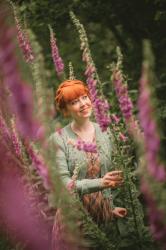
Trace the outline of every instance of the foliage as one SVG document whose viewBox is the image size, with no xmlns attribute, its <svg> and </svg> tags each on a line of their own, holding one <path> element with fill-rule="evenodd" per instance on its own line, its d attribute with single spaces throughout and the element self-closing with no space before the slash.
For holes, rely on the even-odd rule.
<svg viewBox="0 0 166 250">
<path fill-rule="evenodd" d="M 38 0 L 34 1 L 16 0 L 14 1 L 19 4 L 22 15 L 28 20 L 28 24 L 33 30 L 37 36 L 37 38 L 43 48 L 46 61 L 46 66 L 50 71 L 49 86 L 57 87 L 58 81 L 55 75 L 51 58 L 51 53 L 49 47 L 49 38 L 47 25 L 50 24 L 56 32 L 59 46 L 61 53 L 66 65 L 71 60 L 77 74 L 77 78 L 84 80 L 84 77 L 82 73 L 83 69 L 80 58 L 80 52 L 78 51 L 79 43 L 78 39 L 75 39 L 76 35 L 69 18 L 69 11 L 72 10 L 77 14 L 84 25 L 89 35 L 89 42 L 91 49 L 92 55 L 97 66 L 99 74 L 107 84 L 104 92 L 106 95 L 110 87 L 108 79 L 110 73 L 105 69 L 109 63 L 109 57 L 113 61 L 116 57 L 115 49 L 118 44 L 121 47 L 124 58 L 124 68 L 128 75 L 128 80 L 129 88 L 133 98 L 137 99 L 138 80 L 141 68 L 142 54 L 142 40 L 146 38 L 151 41 L 156 61 L 156 66 L 155 70 L 156 74 L 155 88 L 159 102 L 157 107 L 160 118 L 160 125 L 163 131 L 162 143 L 165 147 L 165 114 L 164 110 L 165 104 L 165 82 L 166 78 L 165 69 L 165 63 L 166 59 L 163 52 L 165 48 L 165 22 L 166 18 L 165 11 L 165 0 L 143 0 L 139 1 L 135 0 L 131 1 L 110 0 L 112 1 L 92 0 L 93 1 L 67 0 L 61 2 Z"/>
<path fill-rule="evenodd" d="M 86 241 L 92 241 L 95 248 L 112 250 L 147 249 L 156 249 L 157 247 L 153 241 L 149 232 L 148 227 L 143 208 L 144 204 L 141 204 L 142 198 L 138 189 L 140 185 L 137 174 L 138 168 L 135 154 L 136 148 L 134 143 L 128 130 L 128 125 L 122 116 L 114 90 L 113 83 L 109 81 L 100 81 L 96 70 L 93 72 L 99 84 L 98 88 L 102 94 L 106 94 L 111 104 L 110 116 L 118 113 L 121 122 L 113 122 L 110 126 L 112 132 L 112 139 L 116 146 L 114 149 L 112 163 L 114 169 L 121 169 L 124 174 L 125 184 L 121 189 L 113 191 L 113 197 L 115 198 L 117 206 L 127 207 L 128 215 L 125 219 L 114 219 L 109 228 L 96 225 L 84 210 L 79 200 L 75 197 L 69 194 L 62 184 L 58 174 L 55 173 L 54 166 L 55 159 L 54 148 L 50 149 L 44 137 L 48 137 L 54 130 L 54 119 L 53 97 L 48 86 L 47 82 L 54 79 L 53 64 L 50 58 L 50 50 L 48 50 L 48 28 L 46 24 L 51 24 L 52 28 L 57 20 L 56 34 L 62 39 L 61 49 L 66 61 L 72 61 L 74 66 L 74 74 L 71 63 L 69 67 L 70 72 L 69 74 L 73 79 L 75 72 L 78 72 L 77 77 L 83 71 L 83 67 L 80 61 L 80 54 L 76 49 L 78 41 L 75 44 L 75 34 L 71 29 L 71 25 L 68 19 L 68 10 L 73 9 L 79 6 L 78 13 L 82 13 L 81 18 L 87 18 L 90 22 L 88 29 L 90 32 L 90 45 L 92 45 L 92 52 L 99 51 L 99 54 L 95 54 L 94 58 L 97 63 L 100 74 L 104 69 L 103 62 L 105 62 L 105 56 L 112 52 L 113 58 L 116 56 L 115 49 L 115 44 L 118 42 L 121 46 L 124 53 L 124 60 L 125 68 L 136 81 L 138 75 L 141 59 L 140 54 L 141 44 L 141 40 L 144 35 L 152 39 L 152 43 L 157 40 L 154 34 L 142 27 L 142 22 L 150 23 L 147 17 L 137 23 L 132 7 L 134 3 L 126 3 L 124 10 L 124 4 L 119 1 L 109 1 L 109 3 L 97 1 L 96 8 L 94 11 L 95 15 L 91 18 L 88 12 L 85 16 L 85 11 L 89 10 L 95 1 L 87 1 L 83 2 L 66 0 L 63 4 L 59 3 L 55 3 L 54 8 L 51 7 L 52 1 L 17 1 L 20 5 L 20 11 L 27 14 L 28 25 L 33 28 L 30 30 L 26 29 L 29 35 L 34 51 L 35 59 L 33 63 L 27 66 L 29 70 L 34 92 L 36 118 L 39 122 L 41 126 L 38 131 L 39 139 L 35 141 L 28 140 L 19 131 L 15 122 L 12 125 L 13 117 L 9 111 L 8 120 L 6 119 L 4 110 L 2 110 L 2 119 L 6 128 L 9 132 L 9 135 L 1 131 L 1 135 L 5 140 L 10 152 L 14 153 L 14 163 L 17 162 L 23 166 L 26 185 L 29 191 L 32 201 L 39 197 L 39 213 L 43 215 L 45 219 L 53 223 L 53 215 L 57 207 L 61 208 L 67 225 L 73 233 L 76 233 L 76 221 L 80 220 L 83 221 L 83 229 Z M 162 5 L 162 1 L 153 1 L 149 8 L 149 1 L 141 1 L 137 6 L 141 9 L 143 4 L 145 8 L 145 12 L 150 9 L 150 15 L 156 28 L 156 22 L 162 22 L 161 13 L 155 11 L 154 6 Z M 159 208 L 163 208 L 164 185 L 156 184 L 151 178 L 148 182 Z M 90 63 L 95 67 L 87 37 L 84 27 L 77 21 L 76 25 L 79 31 L 78 25 L 82 28 L 83 33 L 80 32 L 81 43 L 85 42 L 84 47 L 89 55 Z M 133 32 L 133 34 L 126 25 L 128 19 L 125 14 L 129 9 L 134 18 L 129 26 Z M 104 23 L 106 28 L 102 29 L 100 36 L 104 35 L 104 39 L 100 38 L 99 46 L 96 44 L 97 38 L 96 31 L 99 31 Z M 69 44 L 66 42 L 62 34 L 60 24 L 64 27 L 69 40 L 71 36 Z M 103 15 L 103 10 L 105 14 L 100 24 L 96 17 Z M 112 45 L 107 45 L 110 43 L 106 35 L 107 31 L 109 36 L 113 39 Z M 127 85 L 128 76 L 122 73 L 124 82 Z M 8 95 L 2 102 L 2 106 L 8 103 Z M 44 179 L 47 179 L 49 192 L 44 185 Z M 110 73 L 110 71 L 102 74 L 104 80 Z M 159 65 L 163 65 L 163 59 L 157 58 Z M 11 131 L 16 131 L 15 137 L 10 137 Z M 106 24 L 108 20 L 110 21 L 111 32 Z M 155 48 L 155 53 L 163 46 L 159 46 Z M 162 72 L 162 67 L 156 71 L 158 74 Z M 65 3 L 69 6 L 65 9 L 62 7 Z M 44 54 L 42 49 L 37 40 L 39 40 L 44 50 Z M 111 13 L 108 18 L 109 7 L 111 7 Z M 18 156 L 18 151 L 18 146 L 22 154 Z M 139 53 L 132 54 L 137 48 Z M 104 88 L 105 82 L 109 89 Z M 160 191 L 160 196 L 155 195 Z M 123 133 L 125 137 L 119 137 Z M 129 85 L 131 88 L 131 83 L 129 79 Z M 137 30 L 135 29 L 134 24 L 136 24 Z M 69 24 L 65 28 L 65 23 Z M 134 64 L 138 60 L 138 65 Z M 134 109 L 134 114 L 138 111 Z M 10 138 L 9 146 L 7 143 Z M 9 94 L 14 95 L 12 91 Z M 12 142 L 11 138 L 15 138 Z"/>
</svg>

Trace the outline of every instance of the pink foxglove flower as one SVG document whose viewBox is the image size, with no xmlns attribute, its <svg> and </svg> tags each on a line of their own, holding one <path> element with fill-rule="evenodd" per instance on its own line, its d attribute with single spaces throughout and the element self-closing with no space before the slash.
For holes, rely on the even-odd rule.
<svg viewBox="0 0 166 250">
<path fill-rule="evenodd" d="M 92 102 L 94 110 L 95 117 L 97 122 L 100 126 L 102 130 L 103 131 L 107 130 L 107 129 L 111 122 L 111 119 L 108 112 L 110 107 L 106 99 L 102 98 L 101 95 L 99 95 L 97 88 L 97 81 L 95 78 L 95 74 L 96 70 L 95 67 L 92 62 L 91 63 L 89 59 L 86 63 L 86 69 L 85 74 L 87 78 L 87 83 L 91 97 Z M 86 47 L 83 53 L 85 56 L 87 52 L 87 59 L 88 57 L 90 58 L 88 50 L 87 51 Z"/>
<path fill-rule="evenodd" d="M 128 94 L 127 85 L 126 86 L 123 82 L 123 79 L 120 71 L 115 70 L 113 73 L 112 78 L 113 83 L 115 88 L 115 90 L 119 103 L 121 111 L 127 123 L 132 116 L 132 111 L 133 105 L 131 100 Z"/>
<path fill-rule="evenodd" d="M 98 96 L 97 87 L 96 88 L 97 81 L 92 78 L 94 77 L 90 76 L 87 78 L 87 82 L 89 89 L 94 110 L 94 112 L 96 120 L 100 126 L 102 130 L 103 131 L 107 130 L 107 129 L 111 122 L 111 119 L 108 113 L 109 109 L 109 105 L 107 101 L 104 99 Z"/>
<path fill-rule="evenodd" d="M 43 180 L 44 185 L 46 189 L 49 189 L 50 187 L 50 181 L 49 177 L 48 168 L 44 162 L 44 161 L 41 156 L 42 155 L 40 155 L 36 153 L 31 145 L 27 144 L 27 149 L 30 157 L 32 161 L 33 166 L 37 171 L 39 175 L 40 175 Z"/>
<path fill-rule="evenodd" d="M 166 226 L 164 222 L 165 215 L 165 211 L 163 211 L 157 207 L 157 204 L 152 194 L 149 190 L 148 185 L 145 181 L 142 181 L 141 185 L 141 189 L 144 194 L 146 205 L 147 203 L 147 208 L 150 224 L 150 229 L 154 238 L 159 241 L 162 246 L 163 244 L 163 248 L 166 244 Z M 163 249 L 165 249 L 164 247 Z"/>
<path fill-rule="evenodd" d="M 47 222 L 43 220 L 39 213 L 37 206 L 34 206 L 34 200 L 33 203 L 30 199 L 30 196 L 25 187 L 21 182 L 21 176 L 14 169 L 14 165 L 12 165 L 12 168 L 7 172 L 0 170 L 1 174 L 0 193 L 0 204 L 1 202 L 0 211 L 0 220 L 4 222 L 3 229 L 7 231 L 10 238 L 14 243 L 14 238 L 17 238 L 22 245 L 26 244 L 27 249 L 36 250 L 41 250 L 50 249 L 49 235 L 51 230 Z"/>
<path fill-rule="evenodd" d="M 17 36 L 19 45 L 21 49 L 26 62 L 31 63 L 34 61 L 34 54 L 32 50 L 32 49 L 27 33 L 25 33 L 25 32 L 22 28 L 20 24 L 19 20 L 17 16 L 16 11 L 14 11 L 14 15 L 17 31 Z"/>
<path fill-rule="evenodd" d="M 158 181 L 166 181 L 166 167 L 163 165 L 159 163 L 158 156 L 159 151 L 160 147 L 160 137 L 157 129 L 157 125 L 155 120 L 154 117 L 153 106 L 151 100 L 151 93 L 149 83 L 148 74 L 148 70 L 144 65 L 142 76 L 140 80 L 140 94 L 138 102 L 139 112 L 140 123 L 143 129 L 144 135 L 145 155 L 147 162 L 147 168 L 150 174 Z"/>
<path fill-rule="evenodd" d="M 62 213 L 60 209 L 58 209 L 55 216 L 55 219 L 52 232 L 52 245 L 51 249 L 54 250 L 77 250 L 79 249 L 76 243 L 73 238 L 73 236 L 69 231 L 67 226 L 63 218 L 63 217 Z"/>
<path fill-rule="evenodd" d="M 3 136 L 3 137 L 6 142 L 10 142 L 11 140 L 11 135 L 6 123 L 2 115 L 1 110 L 0 112 L 0 126 L 1 136 Z"/>
<path fill-rule="evenodd" d="M 127 137 L 122 133 L 120 131 L 119 135 L 119 139 L 124 142 L 127 141 Z"/>
<path fill-rule="evenodd" d="M 88 143 L 85 142 L 81 140 L 77 140 L 76 147 L 77 149 L 81 151 L 82 150 L 86 152 L 97 153 L 97 148 L 96 144 Z"/>
<path fill-rule="evenodd" d="M 75 186 L 75 182 L 76 181 L 72 180 L 67 184 L 67 188 L 69 192 L 72 192 L 74 190 Z"/>
<path fill-rule="evenodd" d="M 18 137 L 18 134 L 16 130 L 14 118 L 11 122 L 12 127 L 12 131 L 11 135 L 12 141 L 14 148 L 16 156 L 19 157 L 21 156 L 21 146 L 20 141 Z"/>
<path fill-rule="evenodd" d="M 118 124 L 120 120 L 120 119 L 117 115 L 113 114 L 111 114 L 111 119 L 116 123 L 114 124 Z"/>
<path fill-rule="evenodd" d="M 31 87 L 26 84 L 24 84 L 17 69 L 17 62 L 15 54 L 16 49 L 13 41 L 15 33 L 13 33 L 13 30 L 8 27 L 3 20 L 0 20 L 1 27 L 0 32 L 0 66 L 1 74 L 6 85 L 11 92 L 10 99 L 11 109 L 15 114 L 17 119 L 16 122 L 19 129 L 22 135 L 32 138 L 36 138 L 36 131 L 38 126 L 36 122 L 34 121 L 33 117 L 32 94 Z"/>
<path fill-rule="evenodd" d="M 90 152 L 93 153 L 97 153 L 97 145 L 92 143 L 89 143 L 79 139 L 76 141 L 72 139 L 68 139 L 67 144 L 70 145 L 71 145 L 76 148 L 80 151 Z"/>
<path fill-rule="evenodd" d="M 86 32 L 83 26 L 75 16 L 74 13 L 70 13 L 72 19 L 74 24 L 75 24 L 80 36 L 81 45 L 80 47 L 82 51 L 82 60 L 85 62 L 86 66 L 85 75 L 87 79 L 87 83 L 91 97 L 91 100 L 93 105 L 95 117 L 97 122 L 103 131 L 107 130 L 107 129 L 111 122 L 111 119 L 108 113 L 110 107 L 109 106 L 107 102 L 101 94 L 97 89 L 96 83 L 101 84 L 93 61 L 91 55 L 89 47 L 88 40 L 86 33 Z"/>
<path fill-rule="evenodd" d="M 58 76 L 59 76 L 64 73 L 64 64 L 61 57 L 60 58 L 59 51 L 56 40 L 54 33 L 51 27 L 50 28 L 50 40 L 52 55 L 53 61 L 55 66 L 55 70 L 56 70 Z"/>
<path fill-rule="evenodd" d="M 10 151 L 7 144 L 4 140 L 0 140 L 0 157 L 1 161 L 0 174 L 1 178 L 0 185 L 0 220 L 1 226 L 8 234 L 11 241 L 15 242 L 16 238 L 20 243 L 25 244 L 27 249 L 36 250 L 41 250 L 50 249 L 50 241 L 49 237 L 50 231 L 50 227 L 48 224 L 39 213 L 38 207 L 36 201 L 38 201 L 37 197 L 27 189 L 27 184 L 23 167 L 16 157 L 13 157 L 13 152 Z M 36 200 L 31 201 L 32 195 Z"/>
</svg>

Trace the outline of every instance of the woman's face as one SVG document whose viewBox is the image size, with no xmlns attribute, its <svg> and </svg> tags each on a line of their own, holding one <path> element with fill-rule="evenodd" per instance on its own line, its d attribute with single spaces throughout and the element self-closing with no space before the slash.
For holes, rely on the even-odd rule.
<svg viewBox="0 0 166 250">
<path fill-rule="evenodd" d="M 68 113 L 72 118 L 77 120 L 78 119 L 86 118 L 90 117 L 92 110 L 92 104 L 90 99 L 87 94 L 84 94 L 79 97 L 75 99 L 74 99 L 67 104 L 66 107 Z"/>
</svg>

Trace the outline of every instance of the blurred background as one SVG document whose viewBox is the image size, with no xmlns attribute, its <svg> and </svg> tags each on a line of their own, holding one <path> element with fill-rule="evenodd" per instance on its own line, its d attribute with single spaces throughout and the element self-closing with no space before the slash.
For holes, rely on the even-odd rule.
<svg viewBox="0 0 166 250">
<path fill-rule="evenodd" d="M 73 0 L 61 0 L 63 1 L 51 0 L 46 1 L 44 0 L 16 0 L 12 2 L 18 3 L 22 15 L 26 20 L 28 26 L 35 32 L 38 41 L 42 47 L 45 59 L 49 79 L 48 86 L 55 88 L 59 83 L 53 65 L 50 48 L 48 23 L 52 26 L 57 38 L 57 43 L 62 57 L 66 65 L 71 61 L 76 73 L 76 77 L 85 80 L 83 73 L 84 67 L 81 58 L 81 53 L 79 48 L 80 44 L 78 34 L 73 25 L 69 16 L 69 11 L 73 10 L 76 15 L 84 26 L 88 36 L 91 53 L 102 81 L 107 83 L 106 88 L 108 92 L 110 75 L 107 69 L 108 65 L 115 60 L 116 52 L 116 45 L 120 46 L 124 57 L 124 70 L 128 77 L 128 82 L 130 93 L 133 101 L 137 99 L 138 83 L 141 73 L 142 51 L 142 43 L 143 39 L 149 39 L 152 45 L 155 61 L 155 70 L 156 78 L 154 84 L 156 96 L 158 100 L 157 105 L 157 113 L 163 133 L 162 142 L 166 146 L 166 129 L 165 125 L 166 119 L 166 102 L 165 98 L 166 92 L 166 52 L 165 54 L 166 40 L 165 24 L 166 22 L 166 0 L 134 0 L 130 1 L 126 0 L 93 0 L 89 1 Z"/>
<path fill-rule="evenodd" d="M 105 85 L 103 90 L 106 97 L 110 98 L 112 89 L 111 82 L 111 75 L 108 66 L 117 59 L 116 46 L 120 46 L 123 56 L 123 62 L 124 72 L 127 78 L 129 94 L 134 104 L 134 112 L 137 113 L 137 102 L 139 91 L 139 81 L 141 74 L 141 67 L 143 59 L 143 40 L 148 39 L 151 43 L 155 61 L 154 77 L 152 82 L 155 95 L 155 106 L 157 118 L 161 133 L 161 150 L 160 154 L 162 159 L 166 159 L 165 151 L 166 147 L 166 128 L 165 124 L 166 120 L 166 55 L 165 51 L 166 43 L 166 34 L 165 30 L 166 16 L 166 0 L 134 0 L 130 1 L 126 0 L 91 0 L 87 1 L 75 0 L 64 0 L 58 1 L 54 0 L 13 0 L 13 3 L 17 4 L 22 23 L 30 35 L 30 40 L 36 55 L 41 55 L 38 59 L 44 64 L 43 71 L 41 66 L 40 79 L 45 83 L 44 90 L 48 88 L 48 95 L 51 99 L 47 98 L 48 106 L 53 104 L 53 96 L 55 91 L 61 80 L 57 77 L 51 55 L 49 25 L 52 27 L 56 37 L 60 54 L 65 64 L 65 71 L 69 72 L 68 65 L 71 60 L 76 78 L 86 81 L 84 73 L 85 67 L 82 61 L 82 54 L 80 50 L 80 42 L 78 34 L 68 13 L 72 10 L 83 25 L 86 30 L 93 59 L 102 82 Z M 24 80 L 36 87 L 34 83 L 32 69 L 23 60 L 21 53 L 17 45 L 16 54 L 20 68 L 20 72 Z M 8 235 L 2 231 L 0 237 L 3 241 L 0 240 L 0 250 L 13 250 L 13 246 L 10 243 Z M 0 13 L 5 13 L 6 17 L 9 17 L 10 25 L 15 25 L 13 14 L 7 0 L 0 10 Z M 55 112 L 53 107 L 53 114 L 50 115 L 53 121 L 51 131 L 55 125 L 60 126 L 66 122 L 60 115 Z M 35 111 L 39 113 L 42 102 L 38 99 L 36 102 Z M 22 249 L 18 242 L 15 246 L 14 250 Z M 31 160 L 29 156 L 27 166 L 29 167 Z M 35 40 L 39 43 L 35 46 Z M 20 193 L 20 199 L 22 199 L 22 193 Z M 29 202 L 27 205 L 29 212 Z M 155 186 L 157 195 L 158 190 Z M 3 150 L 1 155 L 3 158 Z M 5 167 L 5 163 L 1 165 Z M 12 190 L 15 183 L 13 183 Z M 164 205 L 164 199 L 162 196 Z M 18 205 L 13 201 L 15 205 Z"/>
</svg>

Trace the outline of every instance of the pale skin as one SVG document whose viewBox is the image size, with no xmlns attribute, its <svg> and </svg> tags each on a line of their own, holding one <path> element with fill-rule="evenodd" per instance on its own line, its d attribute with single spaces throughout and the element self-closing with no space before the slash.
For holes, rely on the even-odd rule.
<svg viewBox="0 0 166 250">
<path fill-rule="evenodd" d="M 95 129 L 92 122 L 91 123 L 90 118 L 92 111 L 92 104 L 90 98 L 86 94 L 77 98 L 66 104 L 66 108 L 65 112 L 67 112 L 67 114 L 73 118 L 71 125 L 72 130 L 83 140 L 87 142 L 92 143 L 94 137 L 95 131 Z M 103 188 L 115 188 L 120 186 L 123 185 L 124 179 L 123 181 L 122 171 L 117 170 L 106 173 L 104 176 L 101 180 L 102 182 Z M 127 214 L 127 210 L 124 208 L 119 207 L 115 207 L 113 211 L 112 211 L 114 216 L 117 217 L 125 217 Z"/>
</svg>

